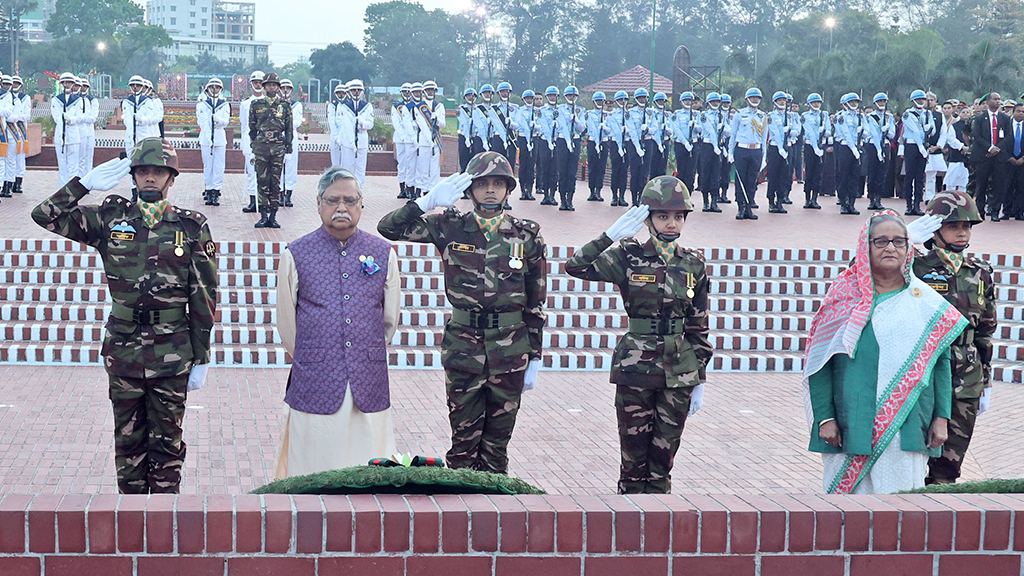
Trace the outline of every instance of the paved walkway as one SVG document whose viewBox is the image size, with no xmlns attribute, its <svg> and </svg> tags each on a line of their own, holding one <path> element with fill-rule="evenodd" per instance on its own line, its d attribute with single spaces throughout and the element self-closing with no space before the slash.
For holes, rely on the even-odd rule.
<svg viewBox="0 0 1024 576">
<path fill-rule="evenodd" d="M 710 375 L 703 409 L 688 422 L 675 466 L 675 492 L 685 493 L 804 493 L 821 491 L 821 458 L 806 451 L 807 437 L 799 376 L 790 374 L 716 374 Z M 90 367 L 47 368 L 0 366 L 0 379 L 5 383 L 0 395 L 0 493 L 110 493 L 116 491 L 112 449 L 112 419 L 103 369 Z M 602 372 L 542 372 L 537 390 L 526 393 L 510 449 L 511 473 L 555 494 L 613 494 L 618 470 L 618 446 L 613 405 L 613 387 Z M 185 440 L 188 445 L 183 493 L 242 494 L 272 479 L 286 371 L 279 369 L 213 369 L 205 389 L 190 394 L 185 425 Z M 417 454 L 442 456 L 448 447 L 449 430 L 440 371 L 393 370 L 392 377 L 393 414 L 399 450 Z M 1024 472 L 1024 457 L 1016 441 L 1024 435 L 1024 386 L 996 384 L 992 410 L 981 417 L 964 472 L 965 479 L 1020 477 Z"/>
<path fill-rule="evenodd" d="M 676 492 L 740 493 L 820 492 L 820 458 L 806 451 L 807 438 L 799 376 L 788 374 L 711 374 L 703 410 L 688 423 L 676 464 Z M 0 493 L 110 493 L 115 491 L 110 410 L 102 368 L 0 366 Z M 619 461 L 611 387 L 604 372 L 542 372 L 538 389 L 527 394 L 511 447 L 511 472 L 554 493 L 613 493 Z M 276 369 L 212 369 L 207 388 L 190 396 L 184 436 L 189 446 L 183 491 L 189 493 L 243 493 L 268 481 L 273 469 L 286 370 Z M 684 229 L 688 244 L 705 247 L 802 247 L 851 249 L 864 217 L 843 217 L 827 197 L 820 212 L 795 209 L 788 215 L 761 215 L 759 222 L 736 222 L 732 205 L 721 215 L 694 213 Z M 314 204 L 315 177 L 300 176 L 296 208 L 281 211 L 282 230 L 253 230 L 253 216 L 240 213 L 242 176 L 227 176 L 222 208 L 202 207 L 202 182 L 199 174 L 182 174 L 173 190 L 173 203 L 208 213 L 216 240 L 291 240 L 319 226 Z M 446 450 L 449 432 L 440 371 L 395 370 L 393 374 L 394 417 L 400 450 L 439 457 Z M 1024 475 L 1024 459 L 1016 441 L 1024 435 L 1024 389 L 1020 385 L 996 384 L 993 410 L 981 417 L 964 478 L 1018 477 Z M 588 202 L 581 182 L 574 214 L 515 200 L 513 214 L 539 220 L 549 245 L 578 245 L 602 233 L 624 210 Z M 25 195 L 0 202 L 0 223 L 7 238 L 53 238 L 30 220 L 30 209 L 56 188 L 55 171 L 33 171 L 28 173 Z M 1020 253 L 1024 238 L 1024 225 L 1018 221 L 978 226 L 971 250 Z M 364 227 L 370 229 L 386 213 L 402 204 L 394 198 L 397 186 L 395 178 L 372 177 L 367 181 Z M 88 201 L 100 201 L 105 194 L 92 194 Z M 127 183 L 114 190 L 127 195 Z"/>
</svg>

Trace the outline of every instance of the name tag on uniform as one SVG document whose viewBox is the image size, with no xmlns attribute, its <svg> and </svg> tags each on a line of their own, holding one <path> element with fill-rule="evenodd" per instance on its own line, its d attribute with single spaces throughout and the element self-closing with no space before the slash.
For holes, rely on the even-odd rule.
<svg viewBox="0 0 1024 576">
<path fill-rule="evenodd" d="M 133 226 L 124 221 L 114 226 L 111 229 L 110 239 L 121 241 L 132 241 L 137 231 Z"/>
<path fill-rule="evenodd" d="M 457 252 L 471 253 L 475 253 L 476 249 L 475 245 L 467 244 L 462 244 L 453 242 L 449 246 L 450 250 Z"/>
<path fill-rule="evenodd" d="M 948 283 L 929 283 L 928 285 L 933 289 L 938 292 L 947 292 L 949 288 Z"/>
<path fill-rule="evenodd" d="M 630 280 L 632 282 L 650 283 L 658 281 L 656 275 L 644 274 L 632 274 Z"/>
</svg>

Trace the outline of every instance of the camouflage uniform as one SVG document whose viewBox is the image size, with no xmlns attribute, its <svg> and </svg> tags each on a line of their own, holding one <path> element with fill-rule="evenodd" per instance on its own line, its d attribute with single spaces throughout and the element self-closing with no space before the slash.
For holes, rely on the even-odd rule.
<svg viewBox="0 0 1024 576">
<path fill-rule="evenodd" d="M 117 195 L 109 195 L 100 205 L 82 206 L 79 202 L 89 192 L 76 177 L 32 211 L 34 221 L 49 231 L 96 248 L 103 261 L 113 309 L 107 323 L 102 352 L 109 379 L 114 418 L 115 456 L 119 490 L 123 493 L 178 492 L 186 446 L 181 437 L 189 372 L 194 364 L 210 363 L 210 338 L 215 316 L 217 277 L 215 246 L 203 214 L 171 206 L 152 230 L 145 226 L 139 205 Z M 136 144 L 136 151 L 155 140 L 157 145 L 149 147 L 144 156 L 160 155 L 160 139 L 146 139 Z M 167 165 L 159 160 L 140 158 L 141 163 Z"/>
<path fill-rule="evenodd" d="M 619 339 L 613 356 L 610 381 L 618 386 L 615 398 L 621 449 L 619 493 L 668 493 L 671 487 L 670 473 L 688 412 L 693 387 L 704 382 L 706 366 L 714 352 L 708 338 L 708 281 L 704 259 L 700 252 L 677 246 L 674 257 L 669 264 L 658 254 L 653 238 L 642 244 L 631 238 L 623 239 L 617 248 L 605 233 L 584 246 L 564 265 L 567 273 L 581 279 L 614 283 L 619 289 L 630 323 L 629 331 Z M 650 180 L 642 196 L 652 210 L 661 209 L 660 201 L 674 195 L 685 197 L 687 211 L 692 210 L 688 192 L 680 181 L 669 175 Z"/>
<path fill-rule="evenodd" d="M 441 346 L 452 432 L 452 447 L 447 454 L 447 464 L 452 468 L 471 468 L 496 473 L 507 473 L 507 446 L 512 434 L 523 388 L 524 373 L 530 360 L 541 360 L 547 268 L 544 242 L 537 223 L 503 214 L 490 241 L 472 212 L 464 214 L 452 207 L 439 214 L 426 215 L 414 201 L 384 217 L 378 226 L 379 233 L 389 239 L 433 244 L 442 255 L 447 300 L 453 305 L 453 314 L 445 329 Z M 468 172 L 476 177 L 495 173 L 475 162 L 479 157 L 498 153 L 484 152 L 470 162 Z M 503 159 L 509 177 L 512 170 Z"/>
<path fill-rule="evenodd" d="M 992 338 L 997 329 L 996 306 L 996 293 L 991 264 L 981 259 L 970 256 L 958 256 L 931 246 L 931 250 L 914 258 L 914 271 L 916 275 L 948 300 L 968 320 L 968 326 L 950 348 L 954 391 L 954 398 L 947 439 L 940 457 L 930 459 L 927 483 L 953 483 L 960 477 L 960 470 L 972 436 L 979 406 L 979 399 L 985 389 L 991 387 Z M 964 221 L 981 222 L 981 217 L 973 201 L 964 192 L 946 191 L 937 195 L 928 206 L 926 213 L 946 216 L 946 222 Z M 951 262 L 962 259 L 957 271 Z"/>
<path fill-rule="evenodd" d="M 249 132 L 252 144 L 260 207 L 275 209 L 281 205 L 281 194 L 280 185 L 285 155 L 292 153 L 292 109 L 288 100 L 279 96 L 273 99 L 266 97 L 257 100 L 252 103 L 248 120 Z"/>
</svg>

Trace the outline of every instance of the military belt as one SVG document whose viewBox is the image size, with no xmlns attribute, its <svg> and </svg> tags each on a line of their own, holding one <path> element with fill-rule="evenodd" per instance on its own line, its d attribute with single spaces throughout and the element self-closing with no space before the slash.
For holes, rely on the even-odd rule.
<svg viewBox="0 0 1024 576">
<path fill-rule="evenodd" d="M 760 144 L 748 144 L 738 143 L 737 146 L 741 148 L 754 150 L 762 148 Z"/>
<path fill-rule="evenodd" d="M 970 328 L 966 328 L 962 333 L 958 340 L 960 344 L 965 346 L 974 342 L 975 330 Z"/>
<path fill-rule="evenodd" d="M 167 309 L 141 309 L 131 308 L 118 303 L 114 303 L 110 315 L 118 319 L 142 325 L 149 325 L 179 321 L 186 317 L 186 311 L 184 307 Z"/>
<path fill-rule="evenodd" d="M 685 319 L 681 318 L 629 318 L 628 331 L 631 333 L 647 335 L 675 335 L 685 333 Z"/>
<path fill-rule="evenodd" d="M 521 311 L 509 312 L 504 313 L 472 311 L 456 308 L 452 312 L 451 320 L 455 323 L 461 325 L 479 329 L 495 329 L 514 325 L 522 322 L 523 316 Z"/>
<path fill-rule="evenodd" d="M 261 130 L 257 133 L 265 137 L 274 137 L 279 136 L 283 138 L 285 135 L 285 131 L 271 131 Z"/>
</svg>

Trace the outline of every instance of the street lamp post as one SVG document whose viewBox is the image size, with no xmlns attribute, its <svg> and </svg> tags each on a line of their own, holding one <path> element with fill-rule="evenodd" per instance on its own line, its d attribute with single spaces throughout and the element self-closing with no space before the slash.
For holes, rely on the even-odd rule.
<svg viewBox="0 0 1024 576">
<path fill-rule="evenodd" d="M 653 84 L 654 78 L 655 58 L 656 38 L 656 24 L 657 4 L 657 0 L 653 0 L 652 15 L 651 40 L 651 53 L 650 74 L 649 93 L 653 99 L 654 88 Z"/>
</svg>

